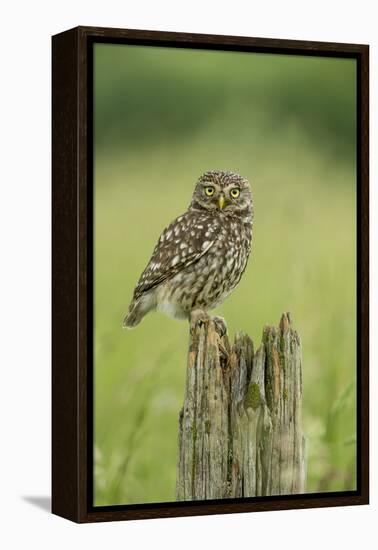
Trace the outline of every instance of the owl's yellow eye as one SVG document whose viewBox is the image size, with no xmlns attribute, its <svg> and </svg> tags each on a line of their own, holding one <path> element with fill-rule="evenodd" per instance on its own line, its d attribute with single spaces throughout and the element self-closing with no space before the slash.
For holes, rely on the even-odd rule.
<svg viewBox="0 0 378 550">
<path fill-rule="evenodd" d="M 209 186 L 205 187 L 205 194 L 209 197 L 210 197 L 214 195 L 215 190 L 213 186 Z"/>
<path fill-rule="evenodd" d="M 240 194 L 240 189 L 238 188 L 233 188 L 232 190 L 231 188 L 230 194 L 232 198 L 237 198 Z"/>
</svg>

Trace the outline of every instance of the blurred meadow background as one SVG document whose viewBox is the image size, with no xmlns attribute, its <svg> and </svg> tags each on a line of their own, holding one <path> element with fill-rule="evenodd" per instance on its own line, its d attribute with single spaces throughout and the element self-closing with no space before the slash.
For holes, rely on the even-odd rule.
<svg viewBox="0 0 378 550">
<path fill-rule="evenodd" d="M 148 315 L 134 331 L 123 331 L 122 324 L 136 282 L 149 258 L 162 229 L 187 209 L 198 175 L 209 169 L 233 170 L 251 180 L 255 206 L 253 250 L 247 270 L 238 288 L 215 313 L 226 317 L 231 336 L 240 329 L 248 333 L 258 347 L 264 324 L 277 324 L 283 311 L 290 311 L 303 342 L 304 426 L 308 441 L 308 492 L 353 490 L 356 486 L 356 420 L 356 216 L 356 67 L 353 59 L 308 57 L 101 44 L 95 44 L 94 63 L 94 254 L 95 484 L 95 505 L 174 501 L 175 489 L 178 416 L 184 397 L 188 325 L 156 313 Z"/>
</svg>

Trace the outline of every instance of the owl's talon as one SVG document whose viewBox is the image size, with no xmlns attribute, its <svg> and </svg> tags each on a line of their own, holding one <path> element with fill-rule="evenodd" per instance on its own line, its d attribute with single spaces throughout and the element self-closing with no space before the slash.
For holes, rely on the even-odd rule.
<svg viewBox="0 0 378 550">
<path fill-rule="evenodd" d="M 214 323 L 216 332 L 218 333 L 221 338 L 226 335 L 227 331 L 227 326 L 225 321 L 222 317 L 216 316 L 212 318 Z"/>
<path fill-rule="evenodd" d="M 195 332 L 196 328 L 200 327 L 208 323 L 210 319 L 209 315 L 204 311 L 202 310 L 195 310 L 191 312 L 190 317 L 190 331 L 192 334 Z"/>
</svg>

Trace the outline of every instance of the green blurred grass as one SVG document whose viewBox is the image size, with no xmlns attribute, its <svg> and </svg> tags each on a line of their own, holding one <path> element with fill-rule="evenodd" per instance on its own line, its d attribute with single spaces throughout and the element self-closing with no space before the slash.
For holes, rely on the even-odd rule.
<svg viewBox="0 0 378 550">
<path fill-rule="evenodd" d="M 277 323 L 282 311 L 291 311 L 303 342 L 304 376 L 304 420 L 308 443 L 308 492 L 354 489 L 355 485 L 355 351 L 355 160 L 353 152 L 355 133 L 355 114 L 352 108 L 355 97 L 355 68 L 351 60 L 303 58 L 189 51 L 96 45 L 95 76 L 95 504 L 100 505 L 174 500 L 178 413 L 183 401 L 188 333 L 186 323 L 171 320 L 159 314 L 151 314 L 135 330 L 124 332 L 120 327 L 136 281 L 149 258 L 161 230 L 189 204 L 195 180 L 204 170 L 220 168 L 238 171 L 252 182 L 255 205 L 254 239 L 251 260 L 240 285 L 217 312 L 226 318 L 231 334 L 245 329 L 259 345 L 263 325 Z"/>
</svg>

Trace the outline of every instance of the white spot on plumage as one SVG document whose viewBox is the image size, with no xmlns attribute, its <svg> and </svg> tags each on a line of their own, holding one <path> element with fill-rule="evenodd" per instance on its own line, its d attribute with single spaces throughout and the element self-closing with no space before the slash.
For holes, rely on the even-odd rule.
<svg viewBox="0 0 378 550">
<path fill-rule="evenodd" d="M 178 255 L 176 255 L 173 259 L 171 263 L 172 266 L 174 266 L 179 263 L 180 259 L 180 256 Z"/>
</svg>

